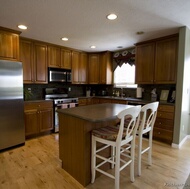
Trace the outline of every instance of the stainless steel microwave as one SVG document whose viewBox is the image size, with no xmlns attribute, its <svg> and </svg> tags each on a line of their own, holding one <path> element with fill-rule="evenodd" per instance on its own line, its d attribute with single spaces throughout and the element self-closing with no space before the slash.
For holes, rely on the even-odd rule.
<svg viewBox="0 0 190 189">
<path fill-rule="evenodd" d="M 48 68 L 48 74 L 49 82 L 71 82 L 71 70 L 62 69 L 56 68 Z"/>
</svg>

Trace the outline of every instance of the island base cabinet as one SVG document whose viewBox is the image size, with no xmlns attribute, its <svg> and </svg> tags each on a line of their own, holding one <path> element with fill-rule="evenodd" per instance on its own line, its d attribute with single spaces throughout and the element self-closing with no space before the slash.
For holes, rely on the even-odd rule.
<svg viewBox="0 0 190 189">
<path fill-rule="evenodd" d="M 108 124 L 115 124 L 116 121 L 103 122 L 97 123 L 84 120 L 79 118 L 64 114 L 60 113 L 59 114 L 59 121 L 60 125 L 59 132 L 59 156 L 62 161 L 62 168 L 78 181 L 78 182 L 84 186 L 86 186 L 90 183 L 91 179 L 91 131 L 94 129 L 102 127 L 107 125 Z M 110 168 L 109 164 L 104 167 L 105 170 Z M 109 150 L 105 153 L 110 154 L 110 150 Z M 97 173 L 97 176 L 101 175 Z"/>
</svg>

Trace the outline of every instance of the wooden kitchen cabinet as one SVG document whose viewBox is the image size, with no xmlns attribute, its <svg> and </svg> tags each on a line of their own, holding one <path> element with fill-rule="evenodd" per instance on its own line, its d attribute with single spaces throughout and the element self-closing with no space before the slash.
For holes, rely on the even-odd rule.
<svg viewBox="0 0 190 189">
<path fill-rule="evenodd" d="M 48 67 L 59 68 L 61 67 L 60 63 L 61 55 L 61 51 L 60 47 L 55 46 L 51 45 L 48 45 Z"/>
<path fill-rule="evenodd" d="M 178 35 L 171 35 L 173 36 L 169 36 L 149 41 L 136 44 L 136 83 L 139 84 L 175 84 L 176 82 L 177 61 L 178 47 Z"/>
<path fill-rule="evenodd" d="M 19 36 L 21 32 L 5 28 L 1 27 L 0 28 L 0 59 L 10 60 L 17 61 L 19 60 Z"/>
<path fill-rule="evenodd" d="M 47 70 L 48 66 L 47 68 L 47 45 L 44 43 L 35 42 L 34 45 L 34 75 L 33 82 L 36 83 L 44 84 L 48 83 Z"/>
<path fill-rule="evenodd" d="M 154 54 L 155 44 L 153 43 L 147 43 L 149 44 L 137 45 L 136 48 L 136 56 L 135 54 L 136 62 L 136 71 L 135 75 L 136 79 L 136 83 L 141 84 L 146 84 L 153 83 L 154 79 Z"/>
<path fill-rule="evenodd" d="M 105 53 L 101 53 L 100 56 L 100 62 L 99 67 L 100 71 L 99 76 L 100 77 L 99 82 L 101 84 L 110 84 L 114 83 L 112 81 L 113 74 L 112 61 L 112 56 L 111 52 L 103 52 Z"/>
<path fill-rule="evenodd" d="M 21 38 L 20 41 L 20 61 L 22 61 L 23 65 L 23 80 L 25 84 L 33 83 L 36 84 L 44 84 L 48 83 L 47 70 L 47 45 L 44 43 L 35 42 L 35 41 L 23 38 Z"/>
<path fill-rule="evenodd" d="M 78 73 L 79 71 L 79 83 L 82 84 L 87 84 L 88 82 L 88 54 L 83 52 L 81 52 L 80 55 L 79 68 Z"/>
<path fill-rule="evenodd" d="M 100 55 L 98 54 L 89 54 L 89 66 L 88 64 L 89 68 L 88 71 L 89 77 L 88 75 L 89 80 L 88 83 L 91 84 L 97 84 L 101 83 L 99 81 L 100 65 L 99 67 L 100 62 L 99 64 Z"/>
<path fill-rule="evenodd" d="M 155 62 L 155 83 L 172 83 L 170 84 L 176 83 L 177 66 L 178 44 L 178 39 L 177 37 L 173 37 L 173 38 L 166 39 L 156 42 Z"/>
<path fill-rule="evenodd" d="M 88 99 L 86 98 L 79 98 L 78 101 L 78 105 L 80 106 L 84 106 L 88 105 Z"/>
<path fill-rule="evenodd" d="M 173 136 L 174 120 L 174 115 L 175 107 L 171 105 L 159 105 L 158 109 L 157 116 L 154 127 L 153 134 L 153 139 L 161 141 L 166 143 L 171 144 L 173 140 Z"/>
<path fill-rule="evenodd" d="M 23 81 L 25 84 L 32 83 L 33 83 L 34 72 L 33 59 L 33 42 L 29 40 L 21 39 L 20 40 L 20 60 L 23 64 Z"/>
<path fill-rule="evenodd" d="M 73 84 L 77 84 L 81 83 L 79 81 L 79 65 L 80 57 L 80 53 L 76 51 L 73 51 L 72 54 L 72 82 Z"/>
<path fill-rule="evenodd" d="M 88 57 L 87 53 L 74 51 L 72 53 L 72 83 L 75 84 L 86 84 L 88 83 L 87 79 L 88 69 L 87 71 L 88 66 L 87 68 L 88 63 L 87 60 L 88 62 Z"/>
<path fill-rule="evenodd" d="M 65 49 L 61 49 L 61 68 L 67 69 L 71 69 L 72 66 L 71 65 L 72 56 L 71 55 L 71 50 Z"/>
<path fill-rule="evenodd" d="M 30 137 L 37 136 L 41 134 L 52 130 L 53 128 L 53 102 L 51 101 L 44 101 L 32 102 L 28 102 L 26 101 L 24 105 L 24 109 L 25 127 L 25 131 L 26 137 Z"/>
</svg>

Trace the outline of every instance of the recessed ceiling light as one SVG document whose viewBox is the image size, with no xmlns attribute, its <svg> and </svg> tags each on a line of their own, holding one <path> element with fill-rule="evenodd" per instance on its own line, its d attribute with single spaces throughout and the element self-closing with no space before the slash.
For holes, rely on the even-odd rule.
<svg viewBox="0 0 190 189">
<path fill-rule="evenodd" d="M 68 41 L 68 38 L 66 37 L 60 38 L 64 41 Z"/>
<path fill-rule="evenodd" d="M 89 47 L 93 49 L 97 47 L 93 45 Z"/>
<path fill-rule="evenodd" d="M 23 25 L 18 25 L 18 28 L 25 30 L 27 29 L 27 26 Z"/>
<path fill-rule="evenodd" d="M 143 31 L 139 31 L 135 34 L 140 35 L 144 34 L 144 32 Z"/>
<path fill-rule="evenodd" d="M 123 48 L 123 46 L 119 46 L 116 48 Z"/>
<path fill-rule="evenodd" d="M 115 14 L 109 14 L 108 16 L 107 14 L 107 19 L 111 20 L 115 20 L 117 17 L 117 15 Z"/>
</svg>

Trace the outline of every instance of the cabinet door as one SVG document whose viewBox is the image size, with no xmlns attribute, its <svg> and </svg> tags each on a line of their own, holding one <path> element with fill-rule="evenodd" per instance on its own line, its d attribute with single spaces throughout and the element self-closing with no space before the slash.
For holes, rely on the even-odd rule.
<svg viewBox="0 0 190 189">
<path fill-rule="evenodd" d="M 77 84 L 81 83 L 79 81 L 79 65 L 80 57 L 80 53 L 76 51 L 73 51 L 72 54 L 72 82 L 73 84 Z"/>
<path fill-rule="evenodd" d="M 110 52 L 105 52 L 107 53 L 102 53 L 100 56 L 100 65 L 99 63 L 100 69 L 100 84 L 112 84 L 112 72 L 113 74 L 112 69 L 111 54 Z"/>
<path fill-rule="evenodd" d="M 19 36 L 20 35 L 16 34 L 6 31 L 0 30 L 0 59 L 17 60 L 19 60 Z"/>
<path fill-rule="evenodd" d="M 33 45 L 32 41 L 28 40 L 20 39 L 20 61 L 22 62 L 23 66 L 23 81 L 25 84 L 32 83 L 34 80 L 34 76 L 33 69 L 34 71 L 33 64 Z"/>
<path fill-rule="evenodd" d="M 170 83 L 176 83 L 176 79 L 177 63 L 178 45 L 178 39 L 176 38 L 170 38 L 172 39 L 167 39 L 160 41 L 156 42 L 156 46 L 155 65 L 155 83 L 163 84 L 165 83 L 169 84 Z"/>
<path fill-rule="evenodd" d="M 71 69 L 71 51 L 66 49 L 61 49 L 61 67 L 67 69 Z"/>
<path fill-rule="evenodd" d="M 88 69 L 89 77 L 89 84 L 99 84 L 99 55 L 97 54 L 90 54 L 89 57 L 89 71 Z"/>
<path fill-rule="evenodd" d="M 50 67 L 59 68 L 60 66 L 60 55 L 61 57 L 60 52 L 60 48 L 55 46 L 48 46 L 48 66 Z"/>
<path fill-rule="evenodd" d="M 88 67 L 88 57 L 87 53 L 80 53 L 80 59 L 78 73 L 79 71 L 79 80 L 80 84 L 86 84 L 88 83 L 87 78 L 88 72 L 87 67 L 88 69 L 87 65 Z"/>
<path fill-rule="evenodd" d="M 154 82 L 154 55 L 155 43 L 150 43 L 146 44 L 140 45 L 136 47 L 136 73 L 135 75 L 136 79 L 136 83 L 139 84 L 150 84 Z"/>
<path fill-rule="evenodd" d="M 35 43 L 34 46 L 34 67 L 35 79 L 35 83 L 48 83 L 47 78 L 47 45 L 45 44 L 39 43 Z"/>
<path fill-rule="evenodd" d="M 25 116 L 25 133 L 26 137 L 32 135 L 37 135 L 39 132 L 39 128 L 38 124 L 39 126 L 38 119 L 38 113 L 37 109 L 32 109 L 30 110 L 25 110 L 24 114 Z"/>
<path fill-rule="evenodd" d="M 51 108 L 47 109 L 40 109 L 39 112 L 40 116 L 39 117 L 40 132 L 43 132 L 48 131 L 53 129 L 53 109 Z"/>
</svg>

